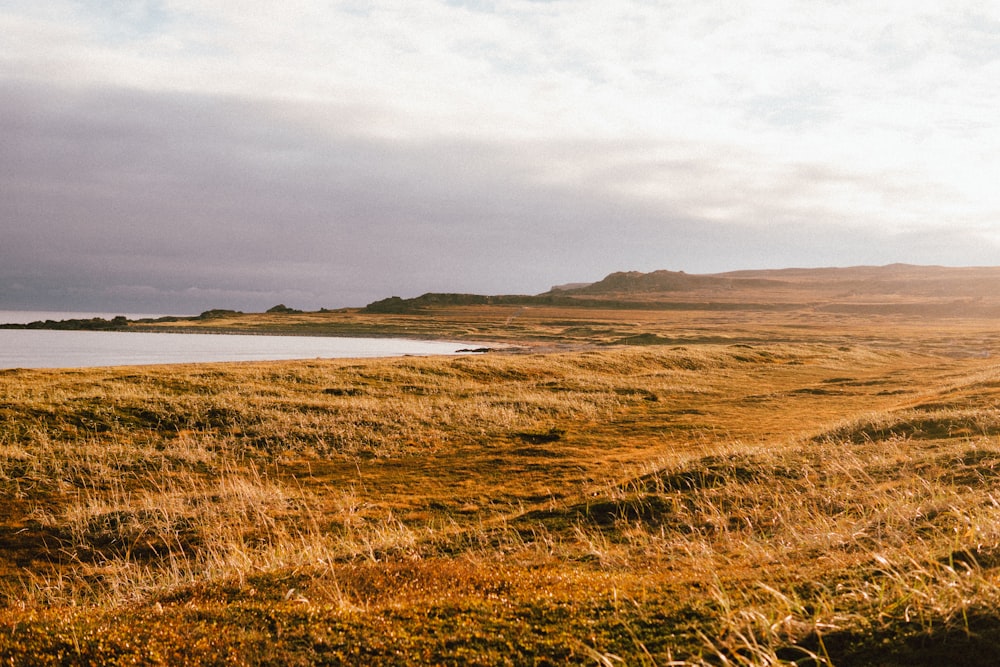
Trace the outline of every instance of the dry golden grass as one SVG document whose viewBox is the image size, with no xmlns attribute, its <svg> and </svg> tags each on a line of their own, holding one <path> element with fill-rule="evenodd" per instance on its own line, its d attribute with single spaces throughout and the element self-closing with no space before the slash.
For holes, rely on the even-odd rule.
<svg viewBox="0 0 1000 667">
<path fill-rule="evenodd" d="M 1000 371 L 987 359 L 959 358 L 990 336 L 986 323 L 941 322 L 934 329 L 901 320 L 880 342 L 861 322 L 817 323 L 791 337 L 785 320 L 733 322 L 723 342 L 722 320 L 660 322 L 621 315 L 614 326 L 692 343 L 594 348 L 559 353 L 356 361 L 314 361 L 0 373 L 0 659 L 10 664 L 791 664 L 989 664 L 1000 639 Z M 584 324 L 547 324 L 529 314 L 522 325 L 536 332 Z M 940 356 L 945 345 L 964 354 Z"/>
</svg>

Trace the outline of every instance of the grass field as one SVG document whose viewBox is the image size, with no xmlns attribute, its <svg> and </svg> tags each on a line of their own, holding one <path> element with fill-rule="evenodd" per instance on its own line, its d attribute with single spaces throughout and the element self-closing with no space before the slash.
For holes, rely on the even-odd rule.
<svg viewBox="0 0 1000 667">
<path fill-rule="evenodd" d="M 233 318 L 231 328 L 350 333 L 365 330 L 489 342 L 523 351 L 474 356 L 0 372 L 0 660 L 5 664 L 465 665 L 994 664 L 1000 638 L 1000 368 L 983 353 L 997 342 L 994 320 L 862 317 L 800 312 L 613 311 L 468 306 L 418 316 L 335 313 Z"/>
</svg>

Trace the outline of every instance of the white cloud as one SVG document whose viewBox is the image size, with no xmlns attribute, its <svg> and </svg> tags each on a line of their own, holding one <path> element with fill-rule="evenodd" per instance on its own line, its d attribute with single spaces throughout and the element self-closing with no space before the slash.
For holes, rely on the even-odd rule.
<svg viewBox="0 0 1000 667">
<path fill-rule="evenodd" d="M 131 92 L 147 96 L 134 110 L 148 113 L 152 101 L 197 100 L 156 109 L 170 129 L 151 143 L 184 136 L 179 126 L 190 123 L 191 152 L 211 156 L 218 173 L 247 174 L 278 189 L 275 199 L 311 210 L 326 203 L 318 186 L 304 199 L 292 184 L 320 180 L 325 169 L 346 178 L 352 166 L 337 163 L 333 148 L 350 143 L 356 163 L 350 201 L 361 201 L 361 189 L 389 187 L 424 213 L 485 198 L 502 199 L 507 187 L 531 198 L 534 223 L 561 229 L 570 223 L 545 209 L 570 193 L 607 207 L 675 221 L 773 230 L 810 227 L 895 234 L 943 234 L 949 227 L 986 238 L 999 219 L 1000 129 L 994 119 L 1000 99 L 1000 5 L 979 0 L 890 2 L 771 0 L 751 4 L 727 2 L 563 0 L 532 2 L 300 0 L 271 4 L 215 0 L 9 0 L 0 7 L 0 78 L 79 92 L 79 108 L 62 115 L 63 91 L 49 99 L 59 117 L 83 118 L 83 127 L 127 135 L 138 122 L 123 103 Z M 148 173 L 109 174 L 133 183 L 146 178 L 169 191 L 173 179 L 196 181 L 206 169 L 196 156 L 188 162 L 175 153 L 169 166 L 147 161 Z M 93 172 L 75 176 L 66 162 L 50 165 L 53 176 L 19 174 L 35 193 L 92 188 Z M 385 216 L 409 216 L 378 190 L 364 193 Z M 423 171 L 410 162 L 417 155 L 440 160 Z M 437 176 L 466 191 L 442 195 Z M 250 124 L 225 114 L 253 109 Z M 117 91 L 125 96 L 104 106 L 99 99 Z M 233 202 L 230 215 L 253 215 Z"/>
</svg>

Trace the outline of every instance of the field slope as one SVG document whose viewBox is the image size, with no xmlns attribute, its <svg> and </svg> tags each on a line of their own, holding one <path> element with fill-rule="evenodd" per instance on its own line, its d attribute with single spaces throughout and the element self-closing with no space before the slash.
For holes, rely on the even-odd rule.
<svg viewBox="0 0 1000 667">
<path fill-rule="evenodd" d="M 996 270 L 894 266 L 687 276 L 678 272 L 624 273 L 530 297 L 429 295 L 334 311 L 246 314 L 223 310 L 153 322 L 89 322 L 87 326 L 146 330 L 403 336 L 459 340 L 489 353 L 454 357 L 0 371 L 0 663 L 16 665 L 565 665 L 993 665 L 1000 644 L 1000 379 Z"/>
<path fill-rule="evenodd" d="M 1000 441 L 1000 371 L 987 359 L 939 355 L 941 333 L 910 339 L 901 324 L 896 346 L 817 341 L 595 347 L 559 353 L 356 361 L 316 361 L 51 371 L 14 370 L 0 373 L 0 585 L 0 660 L 7 664 L 647 664 L 991 664 L 1000 638 Z"/>
</svg>

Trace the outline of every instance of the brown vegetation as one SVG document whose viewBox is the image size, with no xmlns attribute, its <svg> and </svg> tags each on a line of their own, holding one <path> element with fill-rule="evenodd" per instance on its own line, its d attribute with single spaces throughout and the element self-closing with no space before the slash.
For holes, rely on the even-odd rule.
<svg viewBox="0 0 1000 667">
<path fill-rule="evenodd" d="M 612 665 L 787 664 L 882 665 L 992 664 L 1000 638 L 1000 370 L 982 352 L 996 346 L 993 321 L 984 319 L 855 318 L 812 311 L 721 313 L 592 310 L 483 305 L 444 305 L 431 314 L 274 313 L 255 320 L 304 326 L 373 326 L 502 343 L 535 353 L 354 361 L 344 360 L 0 372 L 0 661 L 9 664 L 584 664 Z M 246 329 L 255 326 L 252 317 L 229 313 L 212 321 Z"/>
</svg>

